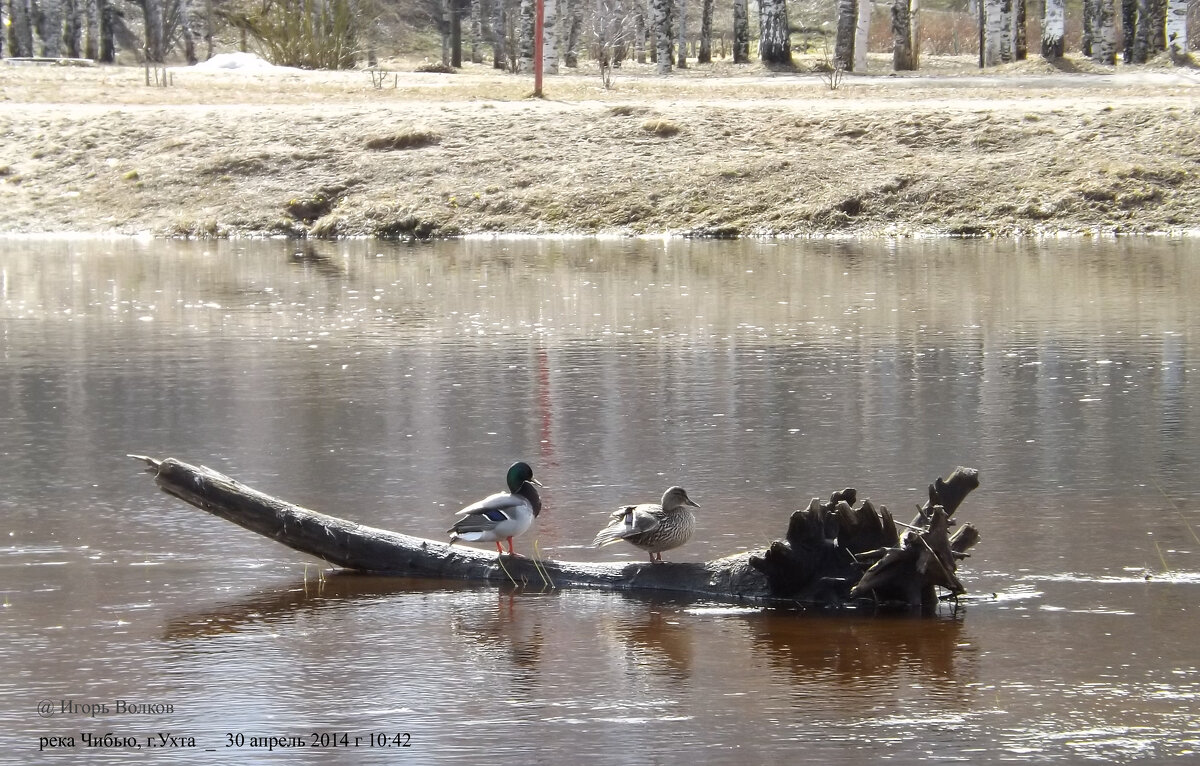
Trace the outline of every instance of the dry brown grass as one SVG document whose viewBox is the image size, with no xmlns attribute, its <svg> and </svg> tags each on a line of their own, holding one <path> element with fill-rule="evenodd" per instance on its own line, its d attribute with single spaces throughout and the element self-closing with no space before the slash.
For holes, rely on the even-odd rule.
<svg viewBox="0 0 1200 766">
<path fill-rule="evenodd" d="M 529 100 L 530 79 L 470 66 L 457 76 L 405 74 L 396 89 L 375 90 L 361 73 L 179 74 L 174 88 L 145 88 L 137 71 L 110 67 L 70 72 L 0 67 L 0 167 L 6 168 L 0 188 L 0 231 L 142 231 L 193 236 L 241 234 L 424 237 L 481 232 L 536 233 L 878 235 L 946 233 L 1027 234 L 1062 231 L 1166 231 L 1195 227 L 1200 218 L 1200 120 L 1194 75 L 1140 67 L 1129 80 L 1118 73 L 1067 75 L 1032 60 L 980 75 L 970 59 L 927 57 L 918 76 L 852 76 L 831 92 L 814 73 L 772 73 L 720 63 L 661 78 L 630 64 L 608 92 L 593 72 L 547 78 L 548 100 Z M 412 132 L 438 137 L 436 150 L 386 151 L 414 144 Z"/>
<path fill-rule="evenodd" d="M 401 150 L 419 148 L 437 144 L 441 139 L 437 134 L 429 130 L 415 129 L 408 129 L 393 134 L 371 137 L 366 140 L 366 148 L 372 150 Z"/>
</svg>

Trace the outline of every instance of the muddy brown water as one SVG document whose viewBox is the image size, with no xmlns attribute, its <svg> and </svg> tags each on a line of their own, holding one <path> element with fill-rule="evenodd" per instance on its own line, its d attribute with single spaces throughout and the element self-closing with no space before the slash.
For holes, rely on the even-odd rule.
<svg viewBox="0 0 1200 766">
<path fill-rule="evenodd" d="M 1198 390 L 1200 247 L 1194 239 L 1052 242 L 883 242 L 471 241 L 441 244 L 3 240 L 0 251 L 0 762 L 193 762 L 211 748 L 226 763 L 560 763 L 566 755 L 594 764 L 947 762 L 1191 760 L 1200 746 Z M 441 539 L 455 509 L 500 487 L 508 463 L 526 458 L 545 485 L 546 511 L 517 550 L 568 559 L 638 558 L 637 551 L 585 547 L 614 505 L 655 499 L 668 484 L 683 484 L 702 506 L 696 539 L 666 559 L 697 561 L 758 546 L 783 533 L 789 511 L 847 485 L 905 517 L 929 481 L 961 464 L 981 469 L 982 485 L 957 514 L 981 528 L 982 541 L 961 569 L 971 598 L 931 619 L 844 614 L 800 615 L 735 605 L 590 592 L 541 592 L 329 574 L 315 561 L 158 493 L 127 452 L 202 462 L 271 494 L 365 523 Z"/>
</svg>

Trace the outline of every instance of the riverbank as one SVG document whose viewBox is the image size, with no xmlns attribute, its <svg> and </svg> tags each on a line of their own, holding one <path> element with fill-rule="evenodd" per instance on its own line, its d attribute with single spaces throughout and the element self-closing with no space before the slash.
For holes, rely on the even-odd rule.
<svg viewBox="0 0 1200 766">
<path fill-rule="evenodd" d="M 772 73 L 759 67 L 697 66 L 660 79 L 647 67 L 626 65 L 607 91 L 594 71 L 546 78 L 546 100 L 530 100 L 531 80 L 472 64 L 458 74 L 418 74 L 398 63 L 378 89 L 367 72 L 231 71 L 172 70 L 173 86 L 147 87 L 141 68 L 0 66 L 0 233 L 150 233 L 162 236 L 448 236 L 468 234 L 673 234 L 823 236 L 1012 235 L 1169 232 L 1200 229 L 1200 78 L 1196 70 L 1147 67 L 1104 69 L 1077 60 L 1063 72 L 1038 59 L 981 74 L 966 60 L 940 60 L 916 76 L 848 76 L 835 91 L 819 73 Z"/>
</svg>

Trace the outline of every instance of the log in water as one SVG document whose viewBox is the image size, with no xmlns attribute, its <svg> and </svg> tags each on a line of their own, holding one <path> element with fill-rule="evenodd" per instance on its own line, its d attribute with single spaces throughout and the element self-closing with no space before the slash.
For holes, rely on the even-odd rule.
<svg viewBox="0 0 1200 766">
<path fill-rule="evenodd" d="M 130 455 L 146 463 L 162 491 L 226 520 L 340 567 L 372 574 L 517 583 L 534 587 L 661 591 L 736 602 L 808 606 L 897 605 L 928 610 L 937 605 L 939 587 L 956 596 L 965 590 L 955 574 L 958 560 L 979 540 L 975 528 L 964 524 L 951 536 L 952 516 L 968 493 L 979 485 L 978 470 L 958 467 L 947 480 L 937 479 L 930 487 L 930 498 L 911 525 L 896 523 L 885 506 L 875 507 L 868 499 L 855 507 L 856 489 L 836 491 L 825 504 L 814 498 L 808 508 L 792 513 L 786 537 L 761 550 L 698 563 L 590 563 L 540 560 L 498 554 L 371 527 L 307 509 L 258 491 L 209 468 L 179 461 Z"/>
</svg>

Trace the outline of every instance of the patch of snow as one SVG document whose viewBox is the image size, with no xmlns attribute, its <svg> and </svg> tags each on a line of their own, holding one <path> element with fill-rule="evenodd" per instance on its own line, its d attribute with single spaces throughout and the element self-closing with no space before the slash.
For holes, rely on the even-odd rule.
<svg viewBox="0 0 1200 766">
<path fill-rule="evenodd" d="M 244 52 L 230 52 L 215 55 L 206 61 L 200 62 L 188 69 L 204 71 L 228 71 L 232 70 L 245 71 L 260 71 L 289 69 L 285 67 L 278 67 L 268 62 L 255 54 Z"/>
</svg>

